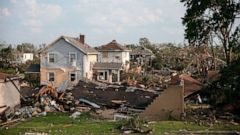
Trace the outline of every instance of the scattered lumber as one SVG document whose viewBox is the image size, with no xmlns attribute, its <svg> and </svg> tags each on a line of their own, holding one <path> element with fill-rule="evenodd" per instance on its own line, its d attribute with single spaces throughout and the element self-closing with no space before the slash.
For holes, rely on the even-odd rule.
<svg viewBox="0 0 240 135">
<path fill-rule="evenodd" d="M 101 107 L 95 103 L 92 102 L 82 98 L 80 98 L 79 101 L 90 105 L 95 108 L 98 109 Z"/>
</svg>

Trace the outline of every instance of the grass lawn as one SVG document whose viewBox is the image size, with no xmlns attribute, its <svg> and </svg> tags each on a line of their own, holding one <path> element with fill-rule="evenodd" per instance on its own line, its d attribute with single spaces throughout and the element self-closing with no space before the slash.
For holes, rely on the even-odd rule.
<svg viewBox="0 0 240 135">
<path fill-rule="evenodd" d="M 52 135 L 77 135 L 82 134 L 84 135 L 89 134 L 93 135 L 102 134 L 121 134 L 121 131 L 117 129 L 121 124 L 121 122 L 111 122 L 103 120 L 98 120 L 92 119 L 88 113 L 82 114 L 79 119 L 75 120 L 71 119 L 68 114 L 62 114 L 56 113 L 58 114 L 49 114 L 45 117 L 40 117 L 29 119 L 25 121 L 20 123 L 15 126 L 8 129 L 0 129 L 0 135 L 20 135 L 25 133 L 26 132 L 43 132 L 48 133 Z M 150 125 L 153 129 L 153 134 L 162 134 L 165 132 L 169 132 L 183 130 L 197 131 L 198 130 L 226 130 L 224 131 L 235 130 L 240 131 L 240 126 L 226 125 L 216 125 L 213 127 L 197 126 L 199 125 L 185 123 L 180 121 L 161 121 L 163 122 L 158 122 L 150 124 Z"/>
</svg>

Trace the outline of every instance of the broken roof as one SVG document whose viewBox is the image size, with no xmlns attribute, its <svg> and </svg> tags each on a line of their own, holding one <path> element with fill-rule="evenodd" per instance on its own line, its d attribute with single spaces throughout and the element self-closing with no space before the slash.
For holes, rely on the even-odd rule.
<svg viewBox="0 0 240 135">
<path fill-rule="evenodd" d="M 129 49 L 122 45 L 116 42 L 118 41 L 114 40 L 113 41 L 107 44 L 100 47 L 99 50 L 100 51 L 129 51 Z"/>
<path fill-rule="evenodd" d="M 83 53 L 88 54 L 98 54 L 98 51 L 93 48 L 89 45 L 85 43 L 84 44 L 80 42 L 78 38 L 71 37 L 65 36 L 60 36 L 60 37 L 56 39 L 53 43 L 49 44 L 46 48 L 41 51 L 40 53 L 51 47 L 53 45 L 58 41 L 61 39 L 62 39 L 68 43 L 72 45 L 82 51 Z"/>
<path fill-rule="evenodd" d="M 187 97 L 187 96 L 192 94 L 193 93 L 198 92 L 196 91 L 202 90 L 200 89 L 204 86 L 203 85 L 199 80 L 193 78 L 189 75 L 185 74 L 180 74 L 182 75 L 172 77 L 171 82 L 171 84 L 177 84 L 177 83 L 181 81 L 179 80 L 184 80 L 184 96 Z"/>
<path fill-rule="evenodd" d="M 130 51 L 130 55 L 136 55 L 140 54 L 147 55 L 153 55 L 152 51 L 144 47 L 138 47 L 134 49 L 133 49 L 131 53 Z"/>
<path fill-rule="evenodd" d="M 31 64 L 27 69 L 25 73 L 40 73 L 40 64 Z"/>
<path fill-rule="evenodd" d="M 158 95 L 155 93 L 147 91 L 139 90 L 141 89 L 134 88 L 134 92 L 127 92 L 127 87 L 123 86 L 121 86 L 117 88 L 109 86 L 104 88 L 102 87 L 100 87 L 94 83 L 93 83 L 90 81 L 88 82 L 80 80 L 78 84 L 79 85 L 74 86 L 73 90 L 71 91 L 75 99 L 83 98 L 96 103 L 99 105 L 111 106 L 111 107 L 116 103 L 114 103 L 111 101 L 118 100 L 124 101 L 124 105 L 127 106 L 133 107 L 134 108 L 143 109 L 153 102 L 153 101 Z"/>
<path fill-rule="evenodd" d="M 208 75 L 207 78 L 208 76 L 208 81 L 212 81 L 211 82 L 216 80 L 217 79 L 221 76 L 219 72 L 220 71 L 208 71 Z"/>
<path fill-rule="evenodd" d="M 98 62 L 94 64 L 93 69 L 99 69 L 97 70 L 102 69 L 104 70 L 105 69 L 121 69 L 122 67 L 122 63 L 112 63 L 114 62 L 110 63 L 104 62 L 105 63 Z"/>
</svg>

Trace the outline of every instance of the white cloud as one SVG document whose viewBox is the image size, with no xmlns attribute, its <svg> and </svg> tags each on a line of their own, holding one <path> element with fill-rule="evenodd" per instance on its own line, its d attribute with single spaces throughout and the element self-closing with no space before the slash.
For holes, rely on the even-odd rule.
<svg viewBox="0 0 240 135">
<path fill-rule="evenodd" d="M 103 33 L 106 29 L 110 29 L 114 32 L 121 32 L 128 31 L 128 29 L 145 27 L 157 24 L 163 25 L 164 24 L 168 25 L 170 20 L 172 25 L 176 19 L 176 18 L 180 20 L 180 15 L 182 12 L 179 13 L 178 3 L 174 0 L 158 1 L 153 2 L 141 0 L 123 0 L 119 1 L 105 0 L 79 0 L 78 4 L 77 9 L 80 15 L 84 16 L 86 22 L 91 25 L 94 29 L 102 29 Z M 171 7 L 168 6 L 171 5 Z"/>
<path fill-rule="evenodd" d="M 8 8 L 0 8 L 0 17 L 5 17 L 10 15 L 11 14 Z"/>
<path fill-rule="evenodd" d="M 125 42 L 137 42 L 139 37 L 147 37 L 155 42 L 171 41 L 174 40 L 182 41 L 183 37 L 183 26 L 180 18 L 184 15 L 184 11 L 183 4 L 175 0 L 151 0 L 153 1 L 145 0 L 74 0 L 70 1 L 48 0 L 4 0 L 1 2 L 0 13 L 0 19 L 1 21 L 0 30 L 10 34 L 2 34 L 0 37 L 3 39 L 7 37 L 11 41 L 16 41 L 17 39 L 12 37 L 17 36 L 19 41 L 31 41 L 40 43 L 51 41 L 60 34 L 74 36 L 78 35 L 80 32 L 90 36 L 96 39 L 93 40 L 88 40 L 90 43 L 99 44 L 105 43 L 112 39 L 116 39 Z M 3 9 L 4 7 L 8 9 Z"/>
<path fill-rule="evenodd" d="M 10 0 L 11 3 L 16 4 L 17 2 L 17 0 Z"/>
<path fill-rule="evenodd" d="M 33 32 L 38 33 L 42 32 L 41 28 L 42 26 L 42 24 L 39 20 L 35 19 L 30 19 L 26 21 L 23 23 L 23 24 Z"/>
<path fill-rule="evenodd" d="M 45 25 L 54 21 L 61 15 L 62 11 L 62 7 L 58 5 L 50 4 L 38 3 L 37 0 L 25 0 L 23 6 L 24 10 L 26 10 L 26 12 L 23 16 L 23 20 L 24 20 L 23 24 L 27 27 L 29 27 L 32 32 L 41 32 L 42 27 Z"/>
</svg>

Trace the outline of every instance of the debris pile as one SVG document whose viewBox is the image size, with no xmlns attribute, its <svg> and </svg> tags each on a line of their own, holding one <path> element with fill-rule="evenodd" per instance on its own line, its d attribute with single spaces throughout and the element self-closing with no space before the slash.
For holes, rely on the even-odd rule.
<svg viewBox="0 0 240 135">
<path fill-rule="evenodd" d="M 100 86 L 95 84 L 91 82 L 79 81 L 79 84 L 72 89 L 71 91 L 75 99 L 79 99 L 83 98 L 92 102 L 96 103 L 101 106 L 108 108 L 118 109 L 121 105 L 124 105 L 131 108 L 139 109 L 143 109 L 153 101 L 158 95 L 159 94 L 153 91 L 149 91 L 142 89 L 134 87 L 129 87 L 121 85 L 116 85 Z"/>
<path fill-rule="evenodd" d="M 121 126 L 120 128 L 123 132 L 123 133 L 127 134 L 131 133 L 135 133 L 148 134 L 152 132 L 152 130 L 149 126 L 147 122 L 142 119 L 138 118 L 140 117 L 137 117 L 129 119 L 126 123 Z"/>
<path fill-rule="evenodd" d="M 138 113 L 143 112 L 141 111 L 159 95 L 156 93 L 137 88 L 132 87 L 128 87 L 120 85 L 98 85 L 94 83 L 85 81 L 80 81 L 78 85 L 71 90 L 67 90 L 63 92 L 58 92 L 56 87 L 50 86 L 44 86 L 36 90 L 34 90 L 30 93 L 25 92 L 27 101 L 22 102 L 21 109 L 10 109 L 6 106 L 1 112 L 0 119 L 1 126 L 6 127 L 10 126 L 9 122 L 10 123 L 16 123 L 16 121 L 21 121 L 32 117 L 45 116 L 49 113 L 56 112 L 63 112 L 70 113 L 70 117 L 74 119 L 78 118 L 82 112 L 93 110 L 98 116 L 102 116 L 106 118 L 114 119 L 115 114 L 121 115 L 125 115 L 130 117 Z"/>
<path fill-rule="evenodd" d="M 228 112 L 224 112 L 220 110 L 215 109 L 210 107 L 204 107 L 201 105 L 199 105 L 199 107 L 190 108 L 186 109 L 186 114 L 184 118 L 182 118 L 188 122 L 192 122 L 201 126 L 207 126 L 211 127 L 216 124 L 225 123 L 227 124 L 238 125 L 239 120 L 240 122 L 240 117 L 236 115 L 232 114 Z"/>
<path fill-rule="evenodd" d="M 10 125 L 15 122 L 24 120 L 28 118 L 42 116 L 46 116 L 48 112 L 49 113 L 54 112 L 67 112 L 72 113 L 71 118 L 76 119 L 81 114 L 80 112 L 88 111 L 92 108 L 86 106 L 82 104 L 80 104 L 80 102 L 84 103 L 88 103 L 91 102 L 83 99 L 78 100 L 73 97 L 71 92 L 58 93 L 56 88 L 55 88 L 51 86 L 43 86 L 38 92 L 38 93 L 34 95 L 31 99 L 32 99 L 31 103 L 27 103 L 32 105 L 23 106 L 19 109 L 9 109 L 9 107 L 2 107 L 0 115 L 0 122 L 2 127 L 6 127 Z"/>
</svg>

